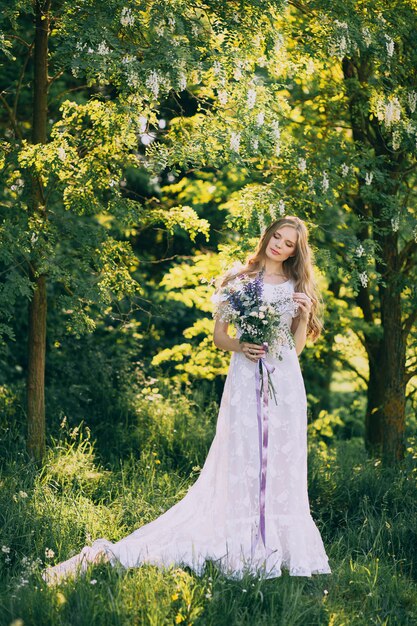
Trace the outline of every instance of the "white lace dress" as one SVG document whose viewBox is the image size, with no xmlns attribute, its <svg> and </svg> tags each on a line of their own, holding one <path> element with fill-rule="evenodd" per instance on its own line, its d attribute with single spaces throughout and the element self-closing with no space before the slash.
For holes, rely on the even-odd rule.
<svg viewBox="0 0 417 626">
<path fill-rule="evenodd" d="M 253 552 L 253 541 L 260 524 L 260 448 L 255 387 L 255 368 L 259 366 L 242 354 L 233 351 L 219 410 L 216 433 L 199 477 L 181 500 L 152 522 L 144 525 L 116 543 L 100 539 L 79 553 L 83 563 L 104 551 L 112 564 L 119 563 L 126 567 L 136 567 L 145 562 L 162 566 L 187 565 L 200 575 L 206 559 L 212 559 L 228 575 L 240 579 L 246 571 L 270 578 L 280 576 L 284 567 L 292 577 L 331 573 L 321 536 L 310 514 L 307 486 L 307 421 L 305 388 L 295 348 L 284 346 L 281 361 L 268 354 L 265 360 L 275 366 L 272 376 L 278 405 L 269 397 L 267 464 L 265 498 L 265 544 L 259 540 Z M 282 318 L 289 327 L 295 312 L 292 296 L 295 284 L 290 280 L 280 285 L 265 284 L 264 295 L 266 299 L 277 298 L 282 302 Z M 81 562 L 74 558 L 74 566 Z"/>
</svg>

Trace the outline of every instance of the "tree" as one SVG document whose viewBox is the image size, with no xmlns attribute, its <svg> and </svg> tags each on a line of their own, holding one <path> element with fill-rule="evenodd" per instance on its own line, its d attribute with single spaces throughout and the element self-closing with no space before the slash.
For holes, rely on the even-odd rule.
<svg viewBox="0 0 417 626">
<path fill-rule="evenodd" d="M 289 9 L 276 16 L 275 36 L 271 47 L 267 33 L 257 41 L 265 53 L 256 58 L 256 80 L 239 71 L 237 82 L 251 81 L 244 100 L 241 89 L 233 82 L 226 91 L 221 82 L 237 69 L 230 55 L 224 55 L 217 69 L 217 100 L 207 116 L 192 122 L 194 131 L 202 140 L 192 153 L 177 153 L 183 135 L 192 131 L 180 127 L 169 150 L 164 146 L 165 161 L 171 166 L 180 161 L 186 168 L 210 161 L 223 166 L 227 140 L 222 133 L 222 121 L 228 117 L 235 162 L 244 172 L 250 170 L 250 178 L 227 203 L 229 228 L 244 235 L 229 242 L 226 257 L 244 256 L 265 222 L 287 212 L 296 213 L 309 221 L 318 262 L 325 270 L 335 296 L 339 295 L 361 311 L 361 317 L 351 322 L 368 356 L 369 376 L 367 381 L 366 446 L 371 454 L 381 456 L 387 465 L 402 461 L 405 447 L 406 384 L 416 376 L 414 338 L 417 314 L 416 271 L 417 234 L 415 180 L 416 163 L 417 105 L 416 49 L 412 43 L 417 23 L 416 8 L 413 3 L 379 1 L 370 7 L 360 2 L 329 2 L 320 0 L 306 4 L 291 1 Z"/>
<path fill-rule="evenodd" d="M 0 329 L 4 338 L 13 340 L 12 324 L 14 304 L 21 296 L 29 300 L 27 401 L 28 413 L 28 451 L 40 461 L 45 447 L 44 382 L 48 284 L 58 289 L 63 315 L 67 317 L 67 331 L 77 334 L 94 330 L 93 308 L 107 313 L 115 301 L 140 295 L 140 286 L 129 272 L 137 261 L 122 231 L 138 224 L 164 223 L 169 230 L 181 226 L 195 236 L 197 232 L 207 233 L 208 224 L 189 207 L 175 206 L 166 211 L 156 201 L 142 202 L 130 198 L 123 188 L 124 173 L 129 166 L 158 172 L 166 167 L 163 138 L 157 151 L 151 145 L 160 130 L 158 113 L 161 102 L 169 94 L 178 94 L 189 85 L 203 117 L 209 104 L 206 93 L 223 49 L 228 48 L 242 64 L 250 64 L 252 53 L 247 43 L 237 50 L 235 45 L 263 29 L 276 3 L 248 2 L 243 12 L 240 2 L 222 3 L 214 0 L 198 6 L 185 0 L 138 2 L 83 0 L 78 3 L 16 0 L 2 5 L 1 27 L 4 34 L 0 41 L 3 56 L 7 61 L 2 70 L 2 122 L 6 138 L 1 147 L 2 182 L 0 263 L 3 271 L 1 297 L 3 320 Z M 184 135 L 177 153 L 194 152 L 194 138 Z M 75 97 L 63 101 L 59 88 Z"/>
</svg>

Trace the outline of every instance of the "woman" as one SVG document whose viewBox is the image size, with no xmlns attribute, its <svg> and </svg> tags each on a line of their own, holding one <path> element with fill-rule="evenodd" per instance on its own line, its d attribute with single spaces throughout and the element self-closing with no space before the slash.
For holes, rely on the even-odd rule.
<svg viewBox="0 0 417 626">
<path fill-rule="evenodd" d="M 280 576 L 284 567 L 292 577 L 331 573 L 321 536 L 310 514 L 307 487 L 307 404 L 304 384 L 298 359 L 308 336 L 314 341 L 320 334 L 322 325 L 317 314 L 319 303 L 313 277 L 312 257 L 305 223 L 297 217 L 287 216 L 272 223 L 264 232 L 254 253 L 240 269 L 228 273 L 222 281 L 216 297 L 214 343 L 219 349 L 231 351 L 232 356 L 221 401 L 215 436 L 198 479 L 190 488 L 184 498 L 152 522 L 146 524 L 115 544 L 101 538 L 71 559 L 45 571 L 44 578 L 52 583 L 78 571 L 84 571 L 89 563 L 103 561 L 134 568 L 148 562 L 160 566 L 187 565 L 200 575 L 207 559 L 215 561 L 224 572 L 239 579 L 248 571 L 270 578 Z M 278 356 L 266 346 L 240 340 L 241 330 L 237 327 L 237 337 L 229 337 L 221 295 L 227 285 L 240 280 L 242 276 L 258 277 L 262 282 L 263 299 L 279 309 L 282 326 L 290 331 L 291 341 L 281 342 Z M 269 373 L 276 397 L 276 405 L 267 395 L 265 383 L 261 394 L 258 375 L 260 360 Z"/>
</svg>

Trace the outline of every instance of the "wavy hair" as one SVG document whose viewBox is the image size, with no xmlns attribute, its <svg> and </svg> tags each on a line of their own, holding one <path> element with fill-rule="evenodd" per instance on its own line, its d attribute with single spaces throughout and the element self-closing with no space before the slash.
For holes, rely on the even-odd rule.
<svg viewBox="0 0 417 626">
<path fill-rule="evenodd" d="M 318 339 L 323 328 L 322 315 L 323 301 L 315 280 L 313 267 L 314 259 L 313 253 L 308 242 L 308 231 L 304 221 L 296 216 L 285 216 L 273 222 L 266 228 L 262 234 L 255 250 L 246 260 L 245 264 L 237 270 L 233 268 L 220 278 L 220 287 L 225 286 L 230 280 L 242 275 L 255 276 L 265 267 L 266 255 L 266 249 L 273 234 L 284 226 L 289 226 L 295 229 L 297 234 L 297 241 L 294 255 L 283 261 L 283 271 L 287 278 L 294 281 L 296 291 L 305 293 L 312 301 L 312 306 L 307 326 L 307 336 L 314 342 Z"/>
</svg>

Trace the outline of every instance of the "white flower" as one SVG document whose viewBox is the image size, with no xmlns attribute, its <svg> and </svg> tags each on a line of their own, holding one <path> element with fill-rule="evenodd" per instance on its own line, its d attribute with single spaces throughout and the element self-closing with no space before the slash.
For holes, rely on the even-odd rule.
<svg viewBox="0 0 417 626">
<path fill-rule="evenodd" d="M 257 94 L 255 89 L 252 88 L 248 90 L 247 95 L 247 105 L 248 109 L 252 109 L 255 106 Z"/>
<path fill-rule="evenodd" d="M 155 97 L 156 98 L 158 97 L 159 93 L 161 78 L 158 72 L 154 70 L 151 70 L 145 81 L 145 85 L 150 89 Z"/>
<path fill-rule="evenodd" d="M 417 101 L 417 92 L 413 91 L 409 93 L 408 93 L 407 97 L 408 101 L 408 103 L 411 113 L 414 113 L 416 109 Z"/>
<path fill-rule="evenodd" d="M 399 216 L 397 215 L 392 218 L 391 219 L 391 223 L 393 232 L 397 232 L 399 228 Z"/>
<path fill-rule="evenodd" d="M 315 67 L 314 60 L 311 58 L 309 58 L 307 63 L 306 66 L 306 72 L 307 76 L 309 76 L 313 75 L 315 71 Z"/>
<path fill-rule="evenodd" d="M 363 256 L 363 255 L 365 252 L 365 250 L 362 244 L 360 244 L 356 249 L 356 255 L 359 257 Z"/>
<path fill-rule="evenodd" d="M 364 271 L 359 274 L 359 276 L 362 286 L 365 287 L 368 285 L 368 277 L 366 272 Z"/>
<path fill-rule="evenodd" d="M 368 27 L 363 27 L 362 30 L 362 36 L 365 43 L 368 47 L 372 42 L 372 39 L 370 31 Z"/>
<path fill-rule="evenodd" d="M 238 62 L 234 70 L 233 76 L 236 81 L 237 79 L 237 81 L 241 79 L 243 75 L 241 69 L 241 62 Z"/>
<path fill-rule="evenodd" d="M 401 135 L 399 131 L 397 129 L 393 131 L 392 136 L 392 144 L 393 150 L 397 150 L 400 148 L 401 142 Z"/>
<path fill-rule="evenodd" d="M 258 315 L 259 319 L 264 319 L 265 317 L 265 316 L 264 312 L 260 311 Z"/>
<path fill-rule="evenodd" d="M 415 226 L 413 230 L 414 241 L 417 243 L 417 226 Z"/>
<path fill-rule="evenodd" d="M 298 167 L 301 172 L 303 172 L 305 171 L 307 166 L 306 159 L 304 158 L 300 158 L 298 162 Z"/>
<path fill-rule="evenodd" d="M 90 582 L 91 585 L 93 585 L 97 584 L 97 580 L 95 579 L 91 579 Z"/>
<path fill-rule="evenodd" d="M 10 554 L 10 547 L 3 545 L 2 546 L 1 551 L 5 554 Z"/>
<path fill-rule="evenodd" d="M 57 151 L 58 157 L 61 161 L 65 161 L 67 156 L 66 153 L 65 149 L 63 146 L 59 146 Z"/>
<path fill-rule="evenodd" d="M 213 72 L 216 76 L 217 75 L 221 72 L 222 68 L 220 61 L 216 60 L 213 64 Z"/>
<path fill-rule="evenodd" d="M 24 491 L 19 491 L 19 494 L 20 498 L 24 499 L 28 497 L 28 494 Z"/>
<path fill-rule="evenodd" d="M 230 141 L 230 149 L 236 152 L 239 152 L 241 135 L 239 132 L 233 132 L 232 130 Z"/>
<path fill-rule="evenodd" d="M 219 90 L 218 93 L 218 99 L 221 105 L 226 105 L 228 101 L 228 94 L 226 90 Z"/>
<path fill-rule="evenodd" d="M 278 203 L 278 208 L 280 215 L 283 215 L 285 212 L 285 203 L 283 199 L 280 199 Z"/>
<path fill-rule="evenodd" d="M 329 180 L 328 175 L 326 171 L 323 172 L 322 181 L 322 186 L 323 192 L 326 192 L 328 190 L 329 186 Z"/>
<path fill-rule="evenodd" d="M 46 548 L 45 551 L 45 558 L 47 559 L 51 559 L 55 556 L 55 552 L 51 549 L 50 548 Z"/>
<path fill-rule="evenodd" d="M 255 151 L 257 151 L 259 146 L 259 140 L 256 138 L 252 138 L 251 142 L 252 148 Z"/>
<path fill-rule="evenodd" d="M 396 96 L 388 101 L 385 105 L 384 110 L 384 119 L 385 123 L 388 128 L 394 123 L 399 121 L 401 116 L 401 106 L 399 101 Z"/>
<path fill-rule="evenodd" d="M 366 186 L 367 185 L 371 185 L 373 178 L 373 173 L 371 172 L 366 172 L 365 177 Z"/>
<path fill-rule="evenodd" d="M 394 48 L 395 44 L 393 40 L 390 36 L 386 35 L 385 36 L 386 42 L 386 46 L 388 57 L 392 57 L 394 53 Z"/>
<path fill-rule="evenodd" d="M 341 167 L 342 172 L 342 176 L 345 177 L 346 177 L 349 172 L 349 166 L 347 164 L 343 163 Z"/>
<path fill-rule="evenodd" d="M 259 315 L 257 311 L 253 311 L 248 315 L 255 317 L 260 317 L 260 313 Z"/>
<path fill-rule="evenodd" d="M 279 141 L 281 136 L 281 132 L 278 120 L 273 120 L 271 124 L 272 132 L 272 134 L 275 140 L 278 141 Z"/>
<path fill-rule="evenodd" d="M 140 116 L 139 119 L 139 128 L 141 133 L 144 133 L 146 130 L 148 121 L 146 117 L 142 116 Z"/>
<path fill-rule="evenodd" d="M 323 592 L 324 595 L 327 595 L 328 594 L 328 590 L 326 589 L 324 589 Z"/>
<path fill-rule="evenodd" d="M 178 87 L 180 91 L 182 91 L 186 89 L 187 85 L 187 78 L 185 73 L 183 72 L 181 72 L 178 78 Z"/>
<path fill-rule="evenodd" d="M 104 56 L 110 53 L 110 50 L 107 45 L 106 42 L 102 41 L 99 45 L 97 51 L 97 53 Z"/>
<path fill-rule="evenodd" d="M 261 111 L 257 116 L 256 119 L 256 123 L 258 127 L 261 127 L 264 123 L 265 117 L 264 112 Z"/>
<path fill-rule="evenodd" d="M 154 25 L 156 34 L 160 37 L 162 37 L 164 34 L 165 30 L 165 26 L 163 22 L 162 21 Z"/>
<path fill-rule="evenodd" d="M 134 55 L 129 55 L 129 54 L 122 57 L 122 63 L 126 65 L 131 63 L 136 60 Z"/>
<path fill-rule="evenodd" d="M 265 231 L 266 227 L 265 221 L 264 217 L 262 213 L 259 213 L 258 216 L 258 220 L 260 228 L 260 232 L 262 233 Z"/>
<path fill-rule="evenodd" d="M 124 7 L 121 12 L 120 23 L 124 26 L 133 26 L 135 21 L 135 17 L 132 14 L 131 9 Z"/>
</svg>

